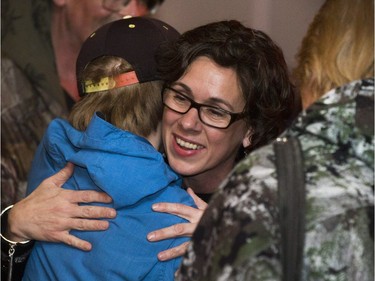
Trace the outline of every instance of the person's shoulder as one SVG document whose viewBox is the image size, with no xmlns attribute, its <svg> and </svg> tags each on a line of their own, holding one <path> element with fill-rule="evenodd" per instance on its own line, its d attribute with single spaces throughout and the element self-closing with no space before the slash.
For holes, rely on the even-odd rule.
<svg viewBox="0 0 375 281">
<path fill-rule="evenodd" d="M 232 171 L 220 186 L 218 191 L 214 194 L 210 201 L 210 207 L 207 211 L 216 215 L 220 223 L 220 227 L 224 228 L 235 222 L 240 224 L 249 222 L 256 218 L 257 221 L 262 221 L 268 224 L 264 218 L 271 219 L 273 210 L 269 207 L 275 205 L 276 194 L 277 190 L 277 183 L 274 150 L 272 143 L 252 152 L 238 163 Z M 214 222 L 214 227 L 218 228 L 219 222 Z"/>
<path fill-rule="evenodd" d="M 271 173 L 270 169 L 274 169 L 274 156 L 273 143 L 269 144 L 261 147 L 253 151 L 246 157 L 239 162 L 237 164 L 230 175 L 230 177 L 238 175 L 246 175 L 247 177 L 251 177 L 256 176 L 256 178 L 260 178 L 267 177 L 269 173 Z"/>
<path fill-rule="evenodd" d="M 358 96 L 363 96 L 374 97 L 374 78 L 370 78 L 360 79 L 348 82 L 349 83 L 344 84 L 332 89 L 322 96 L 318 102 L 323 102 L 328 103 L 338 101 L 346 101 L 351 99 L 355 99 Z"/>
<path fill-rule="evenodd" d="M 71 138 L 72 133 L 70 132 L 75 131 L 76 131 L 67 120 L 60 118 L 56 118 L 52 120 L 48 126 L 42 139 L 42 144 L 51 151 L 56 150 L 54 149 L 59 150 L 58 148 L 66 144 L 70 143 L 69 138 Z"/>
<path fill-rule="evenodd" d="M 58 133 L 62 131 L 65 131 L 73 127 L 72 126 L 67 120 L 66 120 L 62 118 L 55 118 L 49 123 L 46 132 L 46 134 L 51 134 Z"/>
<path fill-rule="evenodd" d="M 259 148 L 252 152 L 245 158 L 238 163 L 222 185 L 223 191 L 229 192 L 231 196 L 241 196 L 244 200 L 247 197 L 242 197 L 242 192 L 252 192 L 257 193 L 266 191 L 262 188 L 266 186 L 274 188 L 276 183 L 275 178 L 275 157 L 273 143 L 272 143 Z M 252 185 L 251 189 L 247 188 Z"/>
</svg>

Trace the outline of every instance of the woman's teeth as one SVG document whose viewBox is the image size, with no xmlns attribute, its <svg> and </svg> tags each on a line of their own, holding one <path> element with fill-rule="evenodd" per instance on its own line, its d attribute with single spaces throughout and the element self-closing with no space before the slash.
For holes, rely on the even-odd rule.
<svg viewBox="0 0 375 281">
<path fill-rule="evenodd" d="M 182 147 L 189 149 L 196 150 L 204 147 L 201 146 L 196 144 L 195 144 L 184 141 L 178 138 L 176 138 L 176 142 Z"/>
</svg>

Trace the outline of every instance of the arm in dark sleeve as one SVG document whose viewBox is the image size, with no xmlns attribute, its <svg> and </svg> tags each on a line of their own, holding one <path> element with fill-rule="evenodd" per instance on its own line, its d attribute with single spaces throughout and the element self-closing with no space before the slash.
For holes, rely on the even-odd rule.
<svg viewBox="0 0 375 281">
<path fill-rule="evenodd" d="M 24 244 L 20 243 L 11 243 L 5 239 L 3 235 L 1 235 L 1 280 L 14 281 L 22 280 L 22 278 L 27 261 L 33 247 L 34 241 L 29 242 Z M 8 218 L 8 212 L 5 212 L 1 217 L 1 229 L 2 233 L 6 233 Z"/>
</svg>

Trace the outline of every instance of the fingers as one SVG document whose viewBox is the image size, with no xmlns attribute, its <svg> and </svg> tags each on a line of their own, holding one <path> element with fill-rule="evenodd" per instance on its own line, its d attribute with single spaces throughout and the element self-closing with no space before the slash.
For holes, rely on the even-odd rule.
<svg viewBox="0 0 375 281">
<path fill-rule="evenodd" d="M 158 241 L 170 238 L 178 237 L 183 236 L 191 237 L 199 221 L 203 214 L 204 210 L 197 209 L 192 207 L 181 204 L 175 203 L 157 203 L 152 206 L 153 210 L 160 212 L 168 213 L 176 215 L 185 219 L 191 223 L 186 223 L 178 224 L 165 228 L 154 231 L 149 233 L 147 237 L 149 241 Z"/>
<path fill-rule="evenodd" d="M 187 191 L 193 199 L 195 203 L 199 209 L 204 210 L 206 209 L 208 204 L 204 201 L 198 196 L 197 196 L 193 190 L 189 187 L 187 190 Z"/>
<path fill-rule="evenodd" d="M 97 220 L 100 218 L 114 218 L 117 212 L 112 208 L 100 206 L 81 205 L 78 203 L 89 203 L 93 202 L 110 203 L 112 200 L 107 194 L 99 192 L 86 190 L 82 191 L 77 191 L 62 189 L 61 187 L 69 178 L 73 171 L 73 164 L 67 164 L 67 166 L 54 175 L 43 181 L 29 196 L 18 202 L 8 214 L 8 230 L 7 232 L 12 240 L 20 241 L 32 239 L 36 240 L 66 243 L 75 247 L 86 251 L 91 249 L 91 244 L 68 233 L 70 230 L 97 231 L 106 230 L 109 226 L 109 221 Z"/>
<path fill-rule="evenodd" d="M 108 203 L 112 202 L 111 197 L 104 193 L 90 190 L 75 191 L 69 190 L 62 190 L 62 195 L 69 201 L 73 203 L 90 203 L 95 202 Z M 46 179 L 41 183 L 40 188 L 48 189 L 54 186 L 59 188 L 70 178 L 72 174 L 74 169 L 74 165 L 68 162 L 66 166 L 58 172 L 50 177 Z"/>
<path fill-rule="evenodd" d="M 189 237 L 191 237 L 196 227 L 196 224 L 190 223 L 181 223 L 183 224 L 178 224 L 151 232 L 147 235 L 147 239 L 150 241 L 158 241 L 171 238 L 184 236 Z"/>
<path fill-rule="evenodd" d="M 177 203 L 157 203 L 152 205 L 152 208 L 154 211 L 166 213 L 173 214 L 185 219 L 191 222 L 196 222 L 200 219 L 202 211 L 198 209 L 185 205 Z"/>
<path fill-rule="evenodd" d="M 105 193 L 103 192 L 99 192 L 91 190 L 84 190 L 78 191 L 74 190 L 64 190 L 65 195 L 70 202 L 75 203 L 90 203 L 95 202 L 106 203 L 110 203 L 112 202 L 112 198 Z"/>
<path fill-rule="evenodd" d="M 61 187 L 71 176 L 73 174 L 74 166 L 73 164 L 68 162 L 66 166 L 55 174 L 48 178 L 44 180 L 42 184 L 45 183 L 45 185 L 53 185 L 57 187 Z"/>
<path fill-rule="evenodd" d="M 181 256 L 183 256 L 186 252 L 190 243 L 191 242 L 186 242 L 178 246 L 167 250 L 159 253 L 158 255 L 158 259 L 161 261 L 165 261 L 168 260 Z"/>
<path fill-rule="evenodd" d="M 78 219 L 72 219 L 69 224 L 67 228 L 66 226 L 67 229 L 72 229 L 84 231 L 99 231 L 108 229 L 109 225 L 109 222 L 107 221 L 98 220 Z"/>
<path fill-rule="evenodd" d="M 84 251 L 90 251 L 92 248 L 92 244 L 84 240 L 78 238 L 72 235 L 68 234 L 64 234 L 64 235 L 57 240 L 60 241 L 66 244 L 76 248 L 80 249 Z"/>
<path fill-rule="evenodd" d="M 107 218 L 115 218 L 116 216 L 116 210 L 108 207 L 96 206 L 78 206 L 74 208 L 72 208 L 72 212 L 70 213 L 70 217 L 75 218 L 88 218 L 92 219 Z"/>
</svg>

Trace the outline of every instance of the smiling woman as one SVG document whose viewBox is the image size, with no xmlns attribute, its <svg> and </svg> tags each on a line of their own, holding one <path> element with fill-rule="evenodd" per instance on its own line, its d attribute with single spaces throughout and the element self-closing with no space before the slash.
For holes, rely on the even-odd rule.
<svg viewBox="0 0 375 281">
<path fill-rule="evenodd" d="M 169 164 L 179 173 L 183 175 L 186 186 L 191 186 L 196 193 L 212 193 L 233 167 L 235 163 L 247 153 L 273 139 L 283 130 L 295 111 L 296 102 L 292 85 L 289 81 L 287 68 L 281 51 L 267 35 L 260 31 L 245 27 L 237 21 L 226 21 L 209 24 L 184 33 L 177 42 L 159 57 L 159 65 L 163 78 L 171 88 L 190 100 L 192 107 L 183 111 L 171 108 L 171 104 L 164 102 L 166 106 L 163 118 L 163 141 Z M 209 124 L 204 109 L 213 108 L 231 117 L 228 124 L 226 120 L 224 125 Z M 203 104 L 211 107 L 198 108 L 197 104 Z M 167 89 L 163 95 L 171 95 Z"/>
<path fill-rule="evenodd" d="M 202 26 L 185 33 L 174 43 L 163 44 L 156 58 L 160 77 L 168 85 L 163 92 L 164 109 L 162 124 L 162 138 L 168 162 L 173 170 L 182 175 L 185 187 L 191 187 L 188 191 L 194 199 L 198 209 L 180 204 L 160 202 L 152 206 L 155 211 L 168 213 L 179 216 L 188 222 L 153 231 L 147 235 L 148 241 L 157 241 L 174 237 L 191 236 L 205 209 L 207 204 L 194 194 L 209 195 L 216 191 L 222 181 L 233 168 L 237 161 L 254 149 L 267 143 L 283 131 L 300 107 L 297 103 L 294 88 L 289 79 L 288 70 L 281 50 L 267 35 L 260 31 L 248 28 L 236 21 L 222 21 Z M 88 243 L 69 234 L 70 229 L 89 230 L 99 230 L 98 221 L 85 219 L 105 216 L 105 209 L 100 207 L 92 207 L 89 215 L 81 215 L 87 206 L 76 206 L 82 201 L 71 190 L 67 199 L 61 195 L 54 196 L 53 200 L 41 205 L 35 196 L 16 204 L 9 214 L 9 234 L 11 238 L 42 239 L 50 241 L 53 232 L 54 241 L 61 241 L 82 249 L 87 249 Z M 159 253 L 158 258 L 162 260 L 169 260 L 185 253 L 188 243 L 176 247 Z M 64 217 L 64 224 L 43 225 L 43 229 L 36 227 L 41 224 L 32 220 L 40 215 L 50 221 L 50 217 Z M 39 197 L 48 197 L 48 189 L 43 189 L 43 184 L 35 190 Z M 57 206 L 64 212 L 55 212 Z M 32 207 L 33 212 L 24 212 Z M 54 178 L 45 181 L 50 183 Z"/>
<path fill-rule="evenodd" d="M 301 106 L 289 79 L 287 67 L 281 50 L 265 33 L 245 26 L 236 21 L 221 21 L 199 27 L 185 33 L 171 46 L 167 46 L 157 59 L 162 78 L 166 81 L 167 89 L 164 93 L 164 108 L 162 131 L 164 146 L 168 161 L 171 167 L 183 176 L 185 186 L 190 187 L 202 198 L 208 199 L 216 190 L 233 168 L 237 161 L 253 150 L 269 142 L 285 129 Z M 199 210 L 178 204 L 159 203 L 153 207 L 155 211 L 167 212 L 188 219 L 190 223 L 176 225 L 155 231 L 148 235 L 149 241 L 157 241 L 177 236 L 191 236 L 206 206 L 202 203 L 197 205 Z M 241 113 L 240 118 L 233 118 L 225 125 L 210 123 L 202 111 L 208 108 L 231 115 Z M 187 242 L 182 245 L 159 254 L 159 259 L 166 260 L 183 254 L 187 247 Z M 171 90 L 178 95 L 180 103 L 182 97 L 190 105 L 178 110 L 167 100 Z"/>
<path fill-rule="evenodd" d="M 237 75 L 233 69 L 221 67 L 207 57 L 203 56 L 196 59 L 189 67 L 184 75 L 173 84 L 173 89 L 179 92 L 192 101 L 201 103 L 211 107 L 200 107 L 198 112 L 195 107 L 188 110 L 183 114 L 169 108 L 164 109 L 163 124 L 163 141 L 169 164 L 179 173 L 185 176 L 185 183 L 199 193 L 212 193 L 234 165 L 237 153 L 240 148 L 249 146 L 251 133 L 243 119 L 230 123 L 231 115 L 227 112 L 242 112 L 245 104 L 237 80 Z M 202 120 L 213 120 L 207 117 L 207 108 L 219 110 L 227 116 L 222 124 L 216 120 L 214 123 L 202 122 Z M 208 178 L 212 179 L 210 186 L 206 183 Z M 200 178 L 206 179 L 200 183 L 196 180 Z"/>
</svg>

